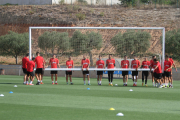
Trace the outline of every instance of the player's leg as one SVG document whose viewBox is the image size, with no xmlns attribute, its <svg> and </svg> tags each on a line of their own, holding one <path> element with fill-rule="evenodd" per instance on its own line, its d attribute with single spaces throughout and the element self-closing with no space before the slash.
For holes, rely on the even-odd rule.
<svg viewBox="0 0 180 120">
<path fill-rule="evenodd" d="M 28 72 L 27 71 L 27 76 L 25 84 L 28 85 L 28 81 L 30 77 L 30 73 Z"/>
<path fill-rule="evenodd" d="M 108 71 L 108 76 L 109 86 L 110 84 L 110 71 Z"/>
<path fill-rule="evenodd" d="M 142 71 L 142 87 L 144 84 L 144 80 L 145 74 L 144 76 L 145 73 L 144 72 L 146 71 Z"/>
<path fill-rule="evenodd" d="M 89 71 L 85 71 L 86 75 L 87 75 L 88 85 L 92 85 L 90 83 L 90 80 Z"/>
<path fill-rule="evenodd" d="M 145 71 L 145 85 L 147 88 L 147 80 L 149 73 L 148 71 Z"/>
<path fill-rule="evenodd" d="M 100 75 L 98 73 L 97 78 L 97 82 L 99 86 L 99 81 Z"/>
<path fill-rule="evenodd" d="M 172 89 L 173 86 L 173 81 L 172 70 L 171 71 L 171 82 L 170 83 Z"/>
<path fill-rule="evenodd" d="M 41 78 L 39 77 L 40 71 L 40 69 L 36 69 L 35 73 L 36 79 L 37 77 L 37 81 L 36 85 L 40 85 L 40 82 Z"/>
<path fill-rule="evenodd" d="M 57 84 L 57 79 L 58 77 L 56 72 L 55 77 L 55 83 L 57 86 L 58 82 Z"/>
<path fill-rule="evenodd" d="M 151 70 L 151 74 L 153 86 L 155 86 L 154 79 L 154 74 Z"/>
<path fill-rule="evenodd" d="M 43 68 L 40 68 L 40 76 L 41 84 L 45 84 L 43 82 L 43 78 L 44 72 Z"/>
<path fill-rule="evenodd" d="M 128 78 L 128 72 L 127 70 L 127 75 L 125 75 L 126 81 L 125 86 L 127 86 Z"/>
<path fill-rule="evenodd" d="M 34 73 L 32 71 L 30 74 L 31 78 L 30 76 L 30 84 L 28 85 L 35 85 L 33 84 L 34 78 Z"/>
<path fill-rule="evenodd" d="M 125 83 L 125 75 L 123 75 L 123 86 L 127 85 Z"/>
<path fill-rule="evenodd" d="M 84 85 L 86 85 L 85 78 L 86 77 L 86 73 L 87 72 L 83 71 L 83 77 Z"/>
<path fill-rule="evenodd" d="M 114 71 L 110 71 L 111 84 L 111 86 L 113 86 L 112 81 L 113 83 L 113 75 Z"/>
<path fill-rule="evenodd" d="M 102 75 L 103 74 L 99 75 L 100 81 L 99 80 L 99 85 L 101 85 L 102 81 Z"/>
<path fill-rule="evenodd" d="M 138 71 L 135 71 L 136 76 L 135 74 L 136 77 L 135 82 L 135 86 L 137 86 L 138 73 Z"/>
</svg>

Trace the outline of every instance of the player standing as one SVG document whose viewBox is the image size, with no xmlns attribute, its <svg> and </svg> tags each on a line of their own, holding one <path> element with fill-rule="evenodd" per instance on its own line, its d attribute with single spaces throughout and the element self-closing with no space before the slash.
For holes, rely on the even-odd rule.
<svg viewBox="0 0 180 120">
<path fill-rule="evenodd" d="M 134 60 L 131 61 L 131 68 L 137 69 L 135 70 L 137 71 L 132 71 L 132 75 L 134 83 L 133 86 L 137 86 L 137 77 L 136 78 L 134 81 L 134 76 L 139 76 L 138 75 L 138 69 L 140 66 L 140 61 L 136 59 L 138 58 L 135 56 L 134 55 Z"/>
<path fill-rule="evenodd" d="M 49 65 L 51 65 L 51 68 L 57 68 L 57 65 L 60 69 L 59 61 L 56 57 L 55 53 L 51 59 L 50 58 Z M 53 84 L 54 85 L 53 75 L 55 75 L 55 84 L 59 84 L 57 82 L 57 75 L 58 71 L 56 70 L 52 70 L 50 74 L 51 74 L 52 85 Z"/>
<path fill-rule="evenodd" d="M 82 68 L 83 76 L 84 85 L 86 85 L 85 78 L 86 74 L 87 75 L 88 83 L 88 85 L 92 85 L 90 83 L 89 73 L 88 69 L 89 69 L 90 62 L 89 59 L 86 58 L 86 55 L 83 55 L 83 60 L 82 58 L 81 64 Z M 85 72 L 83 69 L 86 69 Z"/>
<path fill-rule="evenodd" d="M 147 78 L 149 74 L 149 71 L 142 71 L 142 87 L 144 83 L 144 76 L 145 78 L 145 85 L 147 88 Z M 148 61 L 147 57 L 145 57 L 143 62 L 142 63 L 142 68 L 144 69 L 148 69 L 150 66 L 150 61 Z"/>
<path fill-rule="evenodd" d="M 152 59 L 150 61 L 150 69 L 151 73 L 153 86 L 156 86 L 156 83 L 154 83 L 154 74 L 152 70 L 151 72 L 151 69 L 154 69 L 155 68 L 154 63 L 154 59 L 156 59 L 156 56 L 152 56 Z"/>
<path fill-rule="evenodd" d="M 166 88 L 168 86 L 168 82 L 171 82 L 171 75 L 172 63 L 173 62 L 169 61 L 169 57 L 170 56 L 166 55 L 164 63 L 164 68 L 163 81 L 163 85 L 164 83 Z"/>
<path fill-rule="evenodd" d="M 34 81 L 34 75 L 33 71 L 35 67 L 35 63 L 34 62 L 35 58 L 33 57 L 31 61 L 28 61 L 27 66 L 27 77 L 26 86 L 27 84 L 28 86 L 28 81 L 30 77 L 30 84 L 29 85 L 35 85 L 31 83 Z"/>
<path fill-rule="evenodd" d="M 66 67 L 69 68 L 74 68 L 74 64 L 72 58 L 71 60 L 71 56 L 69 56 L 69 60 L 66 61 Z M 72 80 L 72 71 L 70 70 L 68 71 L 66 71 L 66 82 L 68 85 L 68 75 L 70 79 L 70 84 L 73 85 Z"/>
<path fill-rule="evenodd" d="M 126 69 L 129 68 L 129 61 L 127 60 L 127 56 L 125 54 L 124 58 L 125 59 L 121 61 L 121 68 L 122 68 Z M 123 81 L 123 86 L 127 86 L 128 76 L 128 71 L 122 71 Z M 125 79 L 126 79 L 126 80 L 125 81 Z"/>
<path fill-rule="evenodd" d="M 96 63 L 96 68 L 101 68 L 99 69 L 105 68 L 104 61 L 103 62 L 102 57 L 103 56 L 99 55 L 99 59 Z M 97 77 L 98 85 L 101 85 L 103 73 L 103 71 L 97 71 Z"/>
<path fill-rule="evenodd" d="M 35 75 L 38 81 L 37 81 L 36 85 L 38 85 L 43 84 L 42 79 L 43 70 L 43 66 L 45 66 L 45 63 L 43 57 L 41 57 L 39 52 L 37 52 L 36 55 L 38 57 L 35 58 L 35 62 L 37 66 L 36 67 Z"/>
<path fill-rule="evenodd" d="M 29 53 L 25 54 L 27 55 L 22 59 L 22 67 L 24 75 L 24 80 L 23 84 L 26 84 L 27 76 L 27 64 L 29 60 Z"/>
<path fill-rule="evenodd" d="M 157 82 L 158 84 L 157 88 L 158 87 L 160 86 L 161 79 L 162 77 L 162 73 L 161 66 L 158 60 L 155 58 L 154 61 L 154 65 L 155 67 L 153 71 L 156 84 Z"/>
<path fill-rule="evenodd" d="M 172 64 L 176 70 L 177 73 L 177 69 L 175 64 L 171 56 L 170 55 L 169 60 Z M 169 87 L 173 87 L 173 81 L 172 72 L 172 68 L 171 71 L 171 82 Z"/>
<path fill-rule="evenodd" d="M 112 57 L 112 54 L 109 54 L 109 59 L 106 60 L 106 65 L 107 69 L 114 69 L 115 67 L 115 61 Z M 114 71 L 108 71 L 108 75 L 109 85 L 113 86 L 112 81 L 113 83 L 113 77 Z"/>
</svg>

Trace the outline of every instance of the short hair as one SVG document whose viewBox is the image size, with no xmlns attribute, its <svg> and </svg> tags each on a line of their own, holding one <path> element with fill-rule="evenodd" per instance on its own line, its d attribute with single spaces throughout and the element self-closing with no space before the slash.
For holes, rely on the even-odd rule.
<svg viewBox="0 0 180 120">
<path fill-rule="evenodd" d="M 155 62 L 158 61 L 156 58 L 154 60 Z"/>
<path fill-rule="evenodd" d="M 172 56 L 169 56 L 169 58 L 172 58 Z"/>
<path fill-rule="evenodd" d="M 38 53 L 40 52 L 36 52 L 36 55 L 40 54 Z"/>
<path fill-rule="evenodd" d="M 155 56 L 155 55 L 151 57 L 153 58 L 157 56 Z"/>
<path fill-rule="evenodd" d="M 127 57 L 127 55 L 124 55 L 124 57 Z"/>
<path fill-rule="evenodd" d="M 26 56 L 29 56 L 29 53 L 27 53 Z"/>
<path fill-rule="evenodd" d="M 33 57 L 32 60 L 35 60 L 35 57 Z"/>
<path fill-rule="evenodd" d="M 99 55 L 99 57 L 102 57 L 102 55 Z"/>
<path fill-rule="evenodd" d="M 169 56 L 167 55 L 164 57 L 169 58 Z"/>
<path fill-rule="evenodd" d="M 108 54 L 111 55 L 112 57 L 112 54 Z"/>
</svg>

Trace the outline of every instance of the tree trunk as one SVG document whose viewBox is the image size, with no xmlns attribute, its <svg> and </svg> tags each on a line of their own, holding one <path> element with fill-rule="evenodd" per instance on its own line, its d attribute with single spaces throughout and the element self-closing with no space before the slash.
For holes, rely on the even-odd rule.
<svg viewBox="0 0 180 120">
<path fill-rule="evenodd" d="M 90 61 L 90 66 L 93 66 L 93 62 L 92 53 L 93 52 L 89 51 Z"/>
<path fill-rule="evenodd" d="M 18 61 L 18 56 L 16 55 L 15 57 L 16 61 L 16 65 Z"/>
</svg>

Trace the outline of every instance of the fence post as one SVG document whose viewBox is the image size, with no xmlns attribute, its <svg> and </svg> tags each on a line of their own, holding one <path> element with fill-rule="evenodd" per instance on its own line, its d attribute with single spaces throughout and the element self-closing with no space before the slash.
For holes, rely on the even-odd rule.
<svg viewBox="0 0 180 120">
<path fill-rule="evenodd" d="M 72 4 L 72 0 L 71 1 L 71 6 Z"/>
<path fill-rule="evenodd" d="M 155 1 L 155 10 L 156 8 L 156 0 Z"/>
<path fill-rule="evenodd" d="M 19 66 L 19 75 L 20 77 L 21 70 L 21 66 Z"/>
</svg>

